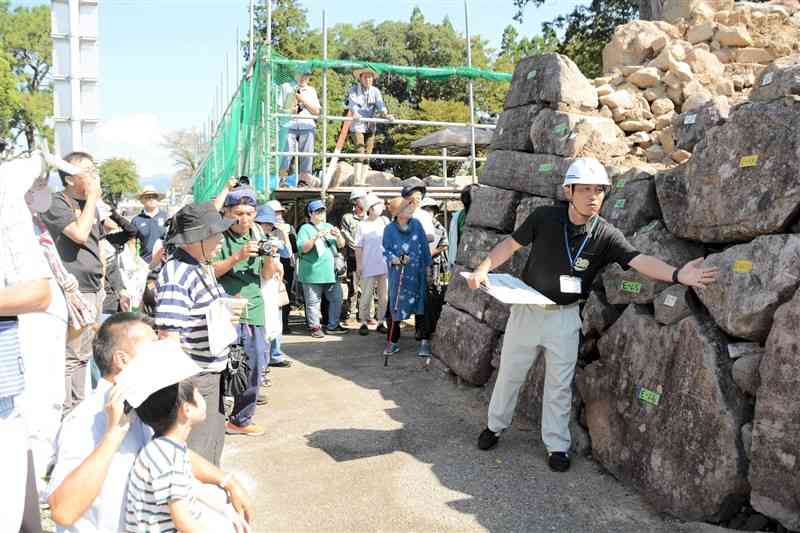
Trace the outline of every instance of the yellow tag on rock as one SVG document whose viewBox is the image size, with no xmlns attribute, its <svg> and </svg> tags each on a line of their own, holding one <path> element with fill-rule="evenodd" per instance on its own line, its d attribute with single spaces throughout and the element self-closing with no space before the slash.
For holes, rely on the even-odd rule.
<svg viewBox="0 0 800 533">
<path fill-rule="evenodd" d="M 748 273 L 752 271 L 753 267 L 752 261 L 746 260 L 737 260 L 733 266 L 733 272 L 738 273 Z"/>
<path fill-rule="evenodd" d="M 748 155 L 750 156 L 745 156 L 741 158 L 740 163 L 740 168 L 744 168 L 756 166 L 758 161 L 758 155 Z"/>
</svg>

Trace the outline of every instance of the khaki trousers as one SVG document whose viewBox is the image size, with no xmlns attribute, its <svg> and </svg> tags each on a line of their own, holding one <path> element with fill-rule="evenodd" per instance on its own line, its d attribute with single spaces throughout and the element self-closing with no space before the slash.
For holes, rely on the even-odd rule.
<svg viewBox="0 0 800 533">
<path fill-rule="evenodd" d="M 376 310 L 376 318 L 379 322 L 383 321 L 387 309 L 388 301 L 388 286 L 387 275 L 380 275 L 378 276 L 362 277 L 360 281 L 361 293 L 359 304 L 359 318 L 362 323 L 367 323 L 371 317 L 370 309 L 372 304 L 375 291 L 377 291 L 378 299 L 378 306 Z"/>
<path fill-rule="evenodd" d="M 495 432 L 500 432 L 511 425 L 520 390 L 530 369 L 536 361 L 538 345 L 545 348 L 546 371 L 542 407 L 542 440 L 549 452 L 568 451 L 571 443 L 569 425 L 572 403 L 572 385 L 579 346 L 580 314 L 578 305 L 551 310 L 531 305 L 514 305 L 507 323 L 497 380 L 488 409 L 488 428 Z"/>
</svg>

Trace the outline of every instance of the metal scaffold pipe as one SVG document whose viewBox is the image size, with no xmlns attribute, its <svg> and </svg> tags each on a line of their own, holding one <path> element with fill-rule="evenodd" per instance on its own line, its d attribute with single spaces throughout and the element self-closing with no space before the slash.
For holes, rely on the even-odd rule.
<svg viewBox="0 0 800 533">
<path fill-rule="evenodd" d="M 473 183 L 477 183 L 476 147 L 475 140 L 475 114 L 474 91 L 474 84 L 471 77 L 468 82 L 470 118 L 471 156 L 472 160 L 471 164 L 472 170 Z M 472 68 L 472 62 L 471 41 L 469 25 L 469 7 L 468 0 L 464 0 L 467 53 L 467 66 Z"/>
</svg>

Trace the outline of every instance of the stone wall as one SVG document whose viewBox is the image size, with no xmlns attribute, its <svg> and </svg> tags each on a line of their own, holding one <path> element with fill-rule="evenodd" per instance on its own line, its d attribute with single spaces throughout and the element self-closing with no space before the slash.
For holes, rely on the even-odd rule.
<svg viewBox="0 0 800 533">
<path fill-rule="evenodd" d="M 588 81 L 568 58 L 554 54 L 526 58 L 517 66 L 458 253 L 458 272 L 473 269 L 491 248 L 515 230 L 535 208 L 564 201 L 560 185 L 567 167 L 576 157 L 593 156 L 604 162 L 614 183 L 600 214 L 619 228 L 638 249 L 679 266 L 699 256 L 721 271 L 717 283 L 701 290 L 652 281 L 613 265 L 599 276 L 583 309 L 583 336 L 571 429 L 576 452 L 586 451 L 614 476 L 638 490 L 656 509 L 680 518 L 741 526 L 750 519 L 778 521 L 781 527 L 800 531 L 800 451 L 800 389 L 795 378 L 800 366 L 800 290 L 800 168 L 800 54 L 800 5 L 792 0 L 763 3 L 665 0 L 666 22 L 635 21 L 619 28 L 604 53 L 605 76 Z M 508 307 L 477 291 L 471 291 L 457 274 L 448 288 L 446 308 L 434 341 L 434 354 L 464 380 L 491 392 L 500 358 Z M 517 408 L 516 423 L 539 430 L 544 357 L 530 371 Z M 530 250 L 523 250 L 502 270 L 519 276 Z"/>
</svg>

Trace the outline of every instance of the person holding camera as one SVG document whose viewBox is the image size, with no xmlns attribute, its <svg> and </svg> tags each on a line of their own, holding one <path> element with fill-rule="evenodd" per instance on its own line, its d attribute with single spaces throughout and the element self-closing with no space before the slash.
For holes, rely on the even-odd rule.
<svg viewBox="0 0 800 533">
<path fill-rule="evenodd" d="M 261 232 L 255 230 L 256 202 L 255 192 L 250 187 L 237 187 L 228 194 L 224 203 L 224 217 L 235 221 L 223 234 L 220 250 L 212 263 L 215 275 L 228 295 L 247 299 L 247 306 L 237 325 L 239 340 L 247 354 L 250 371 L 249 388 L 235 399 L 233 411 L 226 425 L 226 433 L 254 436 L 264 435 L 264 429 L 253 421 L 262 371 L 267 367 L 269 348 L 265 333 L 265 306 L 261 289 L 261 278 L 270 279 L 275 272 L 276 266 L 272 259 L 278 253 L 268 241 L 260 240 Z"/>
<path fill-rule="evenodd" d="M 285 112 L 310 118 L 293 118 L 286 122 L 283 127 L 287 129 L 285 151 L 310 153 L 314 152 L 314 135 L 316 124 L 313 117 L 320 115 L 321 107 L 316 90 L 309 83 L 311 72 L 309 68 L 303 68 L 296 73 L 294 83 L 285 83 L 282 88 L 284 107 Z M 312 169 L 313 156 L 299 156 L 298 185 L 317 186 L 319 181 L 311 175 Z M 280 169 L 280 176 L 284 177 L 288 175 L 291 163 L 295 156 L 283 156 Z"/>
<path fill-rule="evenodd" d="M 336 274 L 335 262 L 338 251 L 346 245 L 345 240 L 338 229 L 325 221 L 326 209 L 323 200 L 312 200 L 307 207 L 309 222 L 300 227 L 297 239 L 299 259 L 297 276 L 303 287 L 305 302 L 306 317 L 311 331 L 311 336 L 315 338 L 323 338 L 326 334 L 345 334 L 350 332 L 339 324 L 342 304 L 342 290 Z M 328 312 L 329 323 L 326 328 L 321 328 L 321 305 L 323 294 L 329 303 Z"/>
<path fill-rule="evenodd" d="M 383 242 L 384 258 L 387 263 L 389 272 L 389 312 L 387 346 L 384 352 L 385 357 L 399 352 L 400 322 L 414 315 L 416 323 L 424 323 L 427 292 L 427 271 L 432 262 L 431 253 L 425 230 L 421 222 L 413 217 L 418 205 L 410 199 L 405 197 L 393 222 L 387 226 L 383 234 Z M 418 355 L 425 356 L 421 349 Z"/>
</svg>

